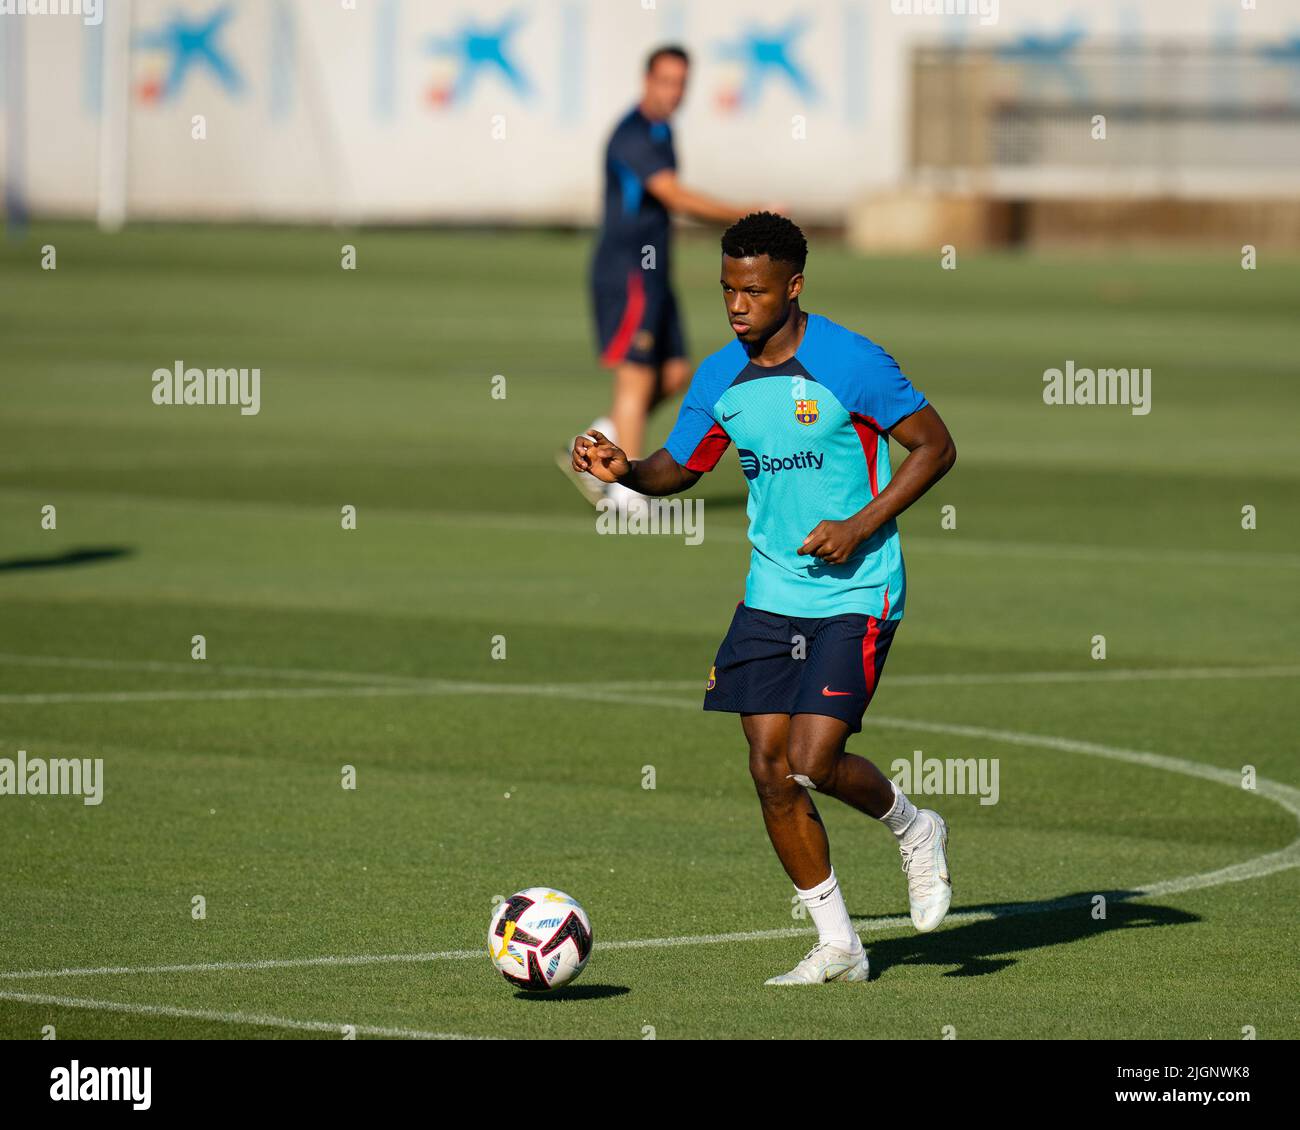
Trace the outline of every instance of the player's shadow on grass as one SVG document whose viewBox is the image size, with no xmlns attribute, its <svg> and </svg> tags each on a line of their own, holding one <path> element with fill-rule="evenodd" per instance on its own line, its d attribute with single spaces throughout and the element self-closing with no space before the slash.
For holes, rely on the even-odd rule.
<svg viewBox="0 0 1300 1130">
<path fill-rule="evenodd" d="M 601 999 L 625 995 L 631 991 L 627 986 L 616 985 L 587 984 L 583 985 L 576 984 L 548 992 L 533 992 L 519 991 L 515 993 L 515 999 L 541 1002 L 546 1001 L 579 1000 Z"/>
<path fill-rule="evenodd" d="M 56 554 L 0 560 L 0 571 L 15 571 L 45 569 L 81 565 L 130 555 L 134 551 L 126 547 L 112 546 L 110 547 L 79 547 Z"/>
<path fill-rule="evenodd" d="M 872 981 L 885 974 L 891 966 L 923 964 L 953 966 L 944 976 L 978 976 L 995 973 L 1015 963 L 1015 958 L 1004 955 L 1082 941 L 1115 930 L 1182 925 L 1200 920 L 1196 915 L 1168 907 L 1125 901 L 1138 895 L 1132 890 L 1080 892 L 1044 903 L 1028 903 L 953 907 L 959 913 L 991 912 L 997 917 L 973 922 L 957 922 L 928 934 L 915 934 L 873 942 L 867 937 Z M 1097 895 L 1105 896 L 1106 918 L 1094 918 L 1093 901 Z"/>
</svg>

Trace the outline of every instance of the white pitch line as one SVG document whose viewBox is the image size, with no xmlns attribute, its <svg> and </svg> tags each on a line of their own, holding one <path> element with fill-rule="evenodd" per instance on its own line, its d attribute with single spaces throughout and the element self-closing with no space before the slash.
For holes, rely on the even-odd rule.
<svg viewBox="0 0 1300 1130">
<path fill-rule="evenodd" d="M 931 551 L 941 556 L 967 556 L 1092 561 L 1108 563 L 1130 562 L 1138 565 L 1294 569 L 1300 568 L 1300 554 L 1253 550 L 1239 552 L 1185 548 L 1112 547 L 1071 543 L 1004 541 L 972 538 L 967 535 L 927 536 L 913 532 L 907 535 L 907 545 L 919 556 Z M 370 521 L 392 527 L 398 525 L 426 528 L 444 526 L 570 537 L 597 536 L 593 518 L 527 513 L 478 513 L 456 510 L 382 510 L 370 511 Z M 313 523 L 318 516 L 328 521 L 337 520 L 337 513 L 316 507 L 274 503 L 204 500 L 203 507 L 207 513 Z M 138 494 L 73 492 L 70 497 L 93 497 L 97 506 L 148 507 L 193 510 L 195 499 L 176 500 Z M 749 544 L 745 524 L 714 520 L 706 536 L 706 541 L 730 544 Z M 1 489 L 0 494 L 45 497 L 34 490 L 12 487 Z"/>
<path fill-rule="evenodd" d="M 18 693 L 0 695 L 0 704 L 22 705 L 167 701 L 191 701 L 328 697 L 331 693 L 343 697 L 377 697 L 389 695 L 459 695 L 464 694 L 546 696 L 628 704 L 628 697 L 601 683 L 514 684 L 379 674 L 334 672 L 329 670 L 189 664 L 161 661 L 133 661 L 92 658 L 36 656 L 0 652 L 0 665 L 194 674 L 213 676 L 244 676 L 324 680 L 331 684 L 331 690 L 318 692 L 313 688 L 234 688 L 199 691 L 176 690 Z M 641 705 L 682 706 L 680 701 L 642 697 Z M 339 683 L 355 685 L 337 687 Z"/>
<path fill-rule="evenodd" d="M 1047 735 L 1036 735 L 983 727 L 884 717 L 871 718 L 868 714 L 863 724 L 893 728 L 906 728 L 1090 755 L 1199 778 L 1241 789 L 1241 772 L 1154 753 Z M 1149 882 L 1133 887 L 1135 897 L 1157 897 L 1251 879 L 1300 866 L 1300 836 L 1282 849 L 1213 871 L 1174 879 Z M 1300 789 L 1265 778 L 1257 778 L 1255 791 L 1285 809 L 1300 823 Z"/>
<path fill-rule="evenodd" d="M 891 681 L 894 685 L 917 686 L 1108 682 L 1261 679 L 1300 677 L 1300 665 L 1275 665 L 1254 667 L 1126 669 L 1044 672 L 912 675 L 895 675 Z"/>
<path fill-rule="evenodd" d="M 996 685 L 1000 684 L 1067 683 L 1150 681 L 1262 679 L 1300 677 L 1300 665 L 1257 666 L 1206 668 L 1161 668 L 1022 672 L 889 675 L 889 686 Z M 611 689 L 691 690 L 703 687 L 702 679 L 688 680 L 642 680 L 608 681 L 595 684 L 572 684 L 576 686 L 590 685 Z"/>
<path fill-rule="evenodd" d="M 184 701 L 277 700 L 304 698 L 386 697 L 452 695 L 490 695 L 546 697 L 594 702 L 693 709 L 697 704 L 687 704 L 679 700 L 605 691 L 588 686 L 529 684 L 497 684 L 446 681 L 417 686 L 355 686 L 292 688 L 236 688 L 202 691 L 130 691 L 22 693 L 0 695 L 0 705 L 77 704 L 99 704 Z"/>
<path fill-rule="evenodd" d="M 1004 559 L 1011 557 L 1166 565 L 1237 568 L 1256 566 L 1289 569 L 1300 568 L 1300 554 L 1249 549 L 1240 552 L 1186 548 L 1136 547 L 1054 542 L 1033 542 L 972 538 L 969 534 L 936 536 L 912 532 L 906 534 L 907 545 L 917 554 L 980 556 Z M 585 515 L 492 512 L 486 513 L 458 510 L 404 510 L 383 508 L 369 511 L 371 521 L 390 528 L 400 525 L 423 528 L 447 526 L 509 532 L 523 531 L 552 536 L 597 536 L 593 511 Z M 318 519 L 336 521 L 338 512 L 315 506 L 261 501 L 203 500 L 204 513 L 313 524 Z M 93 499 L 97 507 L 172 509 L 192 514 L 197 500 L 173 499 L 123 492 L 82 492 L 60 492 L 65 497 Z M 729 544 L 749 544 L 745 522 L 720 519 L 712 521 L 705 540 Z M 0 495 L 45 498 L 39 491 L 19 487 L 5 487 Z"/>
<path fill-rule="evenodd" d="M 1174 548 L 1153 548 L 1113 547 L 1064 543 L 1035 543 L 910 535 L 905 539 L 909 550 L 931 551 L 939 555 L 1013 557 L 1105 562 L 1111 564 L 1126 562 L 1142 565 L 1178 565 L 1239 568 L 1245 566 L 1262 566 L 1287 569 L 1300 568 L 1300 554 L 1246 551 L 1239 553 L 1222 550 L 1205 550 Z"/>
<path fill-rule="evenodd" d="M 0 706 L 42 706 L 51 703 L 106 702 L 217 702 L 247 698 L 338 698 L 377 697 L 386 694 L 421 694 L 420 690 L 403 687 L 241 687 L 222 690 L 85 690 L 54 690 L 48 693 L 16 694 L 0 694 Z"/>
<path fill-rule="evenodd" d="M 194 674 L 213 676 L 245 676 L 324 680 L 331 684 L 330 689 L 302 688 L 233 688 L 196 691 L 175 690 L 17 693 L 0 695 L 0 704 L 54 704 L 259 699 L 401 695 L 516 694 L 627 703 L 627 697 L 601 683 L 515 684 L 378 674 L 336 672 L 327 670 L 191 664 L 161 661 L 130 661 L 95 658 L 35 656 L 0 652 L 0 665 Z M 677 700 L 643 698 L 643 705 L 682 706 Z M 338 683 L 357 684 L 350 686 L 333 686 Z"/>
<path fill-rule="evenodd" d="M 178 964 L 162 964 L 147 966 L 105 966 L 89 968 L 69 968 L 41 971 L 16 971 L 0 973 L 0 980 L 24 980 L 89 976 L 110 976 L 143 973 L 153 974 L 258 971 L 274 969 L 309 967 L 343 967 L 359 965 L 420 963 L 438 960 L 466 959 L 486 956 L 483 950 L 452 950 L 439 952 L 368 955 L 351 955 Z"/>
<path fill-rule="evenodd" d="M 0 694 L 0 704 L 11 705 L 139 703 L 144 702 L 207 701 L 314 698 L 369 697 L 399 695 L 417 695 L 436 692 L 412 688 L 338 686 L 334 687 L 278 688 L 234 688 L 215 690 L 181 690 L 23 693 Z"/>
<path fill-rule="evenodd" d="M 409 953 L 319 956 L 315 957 L 139 966 L 70 967 L 54 970 L 27 970 L 0 972 L 0 980 L 15 981 L 67 978 L 167 974 L 222 973 L 297 968 L 358 966 L 384 964 L 421 964 L 441 961 L 484 960 L 487 955 L 483 949 Z M 816 934 L 816 927 L 787 927 L 738 932 L 594 942 L 593 950 L 600 952 L 652 948 L 665 948 L 786 939 Z M 1066 900 L 1057 899 L 968 912 L 949 913 L 944 922 L 980 921 L 1006 914 L 1029 913 L 1057 909 L 1067 905 L 1085 905 L 1088 899 L 1082 896 Z M 855 928 L 860 932 L 877 932 L 910 926 L 910 919 L 901 915 L 875 918 L 855 918 Z"/>
<path fill-rule="evenodd" d="M 1102 757 L 1143 767 L 1178 773 L 1240 788 L 1240 773 L 1165 755 L 1064 738 L 982 727 L 899 718 L 866 716 L 864 723 L 877 727 L 919 730 Z M 0 972 L 0 980 L 33 980 L 50 978 L 208 972 L 462 960 L 484 957 L 482 950 L 453 950 L 406 954 L 353 955 L 143 966 L 110 966 Z M 1252 879 L 1300 866 L 1300 840 L 1299 836 L 1285 848 L 1209 872 L 1138 885 L 1124 884 L 1122 901 L 1171 895 Z M 734 933 L 597 942 L 595 950 L 657 948 L 793 938 L 816 932 L 811 926 Z M 1091 894 L 1031 902 L 1007 904 L 976 911 L 949 913 L 946 922 L 978 922 L 1006 916 L 1046 912 L 1088 904 Z M 1285 809 L 1300 822 L 1300 789 L 1262 778 L 1257 781 L 1257 792 Z M 855 920 L 855 929 L 872 932 L 906 927 L 910 920 L 899 916 Z M 696 705 L 676 702 L 676 706 L 694 710 Z"/>
<path fill-rule="evenodd" d="M 178 663 L 47 657 L 0 654 L 0 664 L 168 672 L 213 676 L 228 675 L 326 680 L 329 688 L 229 688 L 206 690 L 174 690 L 0 693 L 0 705 L 91 704 L 185 701 L 223 701 L 339 697 L 365 697 L 480 694 L 555 697 L 621 704 L 680 707 L 685 703 L 636 693 L 645 690 L 699 690 L 700 680 L 660 680 L 519 684 L 303 669 L 284 669 L 237 666 L 203 667 Z M 1082 671 L 913 675 L 892 675 L 890 686 L 913 687 L 953 685 L 1050 684 L 1105 682 L 1266 679 L 1300 677 L 1300 664 L 1253 667 L 1117 669 Z"/>
<path fill-rule="evenodd" d="M 205 661 L 178 662 L 172 661 L 127 660 L 89 657 L 46 656 L 17 653 L 0 653 L 0 665 L 15 666 L 110 670 L 188 674 L 204 677 L 235 676 L 266 677 L 348 683 L 392 684 L 423 683 L 430 681 L 426 678 L 375 673 L 354 673 L 312 669 L 213 664 Z"/>
<path fill-rule="evenodd" d="M 488 1038 L 452 1033 L 443 1033 L 401 1028 L 346 1024 L 323 1021 L 302 1020 L 268 1015 L 186 1008 L 178 1006 L 121 1002 L 72 997 L 0 991 L 0 1000 L 60 1007 L 150 1016 L 159 1016 L 261 1027 L 272 1027 L 303 1031 L 332 1032 L 343 1038 L 345 1028 L 351 1027 L 356 1034 L 389 1038 L 427 1040 L 472 1040 Z"/>
</svg>

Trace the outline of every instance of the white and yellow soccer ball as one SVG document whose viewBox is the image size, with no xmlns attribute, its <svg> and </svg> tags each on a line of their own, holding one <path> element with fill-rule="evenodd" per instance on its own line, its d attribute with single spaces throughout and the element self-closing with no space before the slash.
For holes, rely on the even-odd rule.
<svg viewBox="0 0 1300 1130">
<path fill-rule="evenodd" d="M 494 909 L 488 932 L 489 951 L 493 965 L 507 980 L 523 991 L 548 991 L 568 984 L 580 974 L 592 952 L 593 936 L 589 918 L 578 902 L 565 893 L 546 887 L 531 887 L 512 895 Z"/>
</svg>

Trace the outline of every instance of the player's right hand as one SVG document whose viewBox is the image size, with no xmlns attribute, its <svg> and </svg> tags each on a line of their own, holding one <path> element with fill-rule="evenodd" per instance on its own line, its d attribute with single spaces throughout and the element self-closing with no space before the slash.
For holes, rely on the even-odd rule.
<svg viewBox="0 0 1300 1130">
<path fill-rule="evenodd" d="M 601 433 L 589 428 L 589 434 L 576 436 L 572 454 L 572 467 L 579 472 L 590 472 L 596 479 L 609 483 L 617 482 L 629 472 L 630 464 L 624 452 Z"/>
</svg>

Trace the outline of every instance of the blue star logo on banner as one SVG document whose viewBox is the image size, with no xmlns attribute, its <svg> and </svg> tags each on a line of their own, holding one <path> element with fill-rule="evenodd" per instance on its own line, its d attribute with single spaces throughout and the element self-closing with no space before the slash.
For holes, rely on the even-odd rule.
<svg viewBox="0 0 1300 1130">
<path fill-rule="evenodd" d="M 1289 40 L 1258 47 L 1258 54 L 1272 64 L 1296 68 L 1300 67 L 1300 35 L 1292 35 Z M 1291 72 L 1290 81 L 1292 102 L 1300 102 L 1300 70 Z"/>
<path fill-rule="evenodd" d="M 724 43 L 719 47 L 718 56 L 723 59 L 739 62 L 744 68 L 744 79 L 736 100 L 742 106 L 752 106 L 758 101 L 770 75 L 783 78 L 803 97 L 811 101 L 817 98 L 817 89 L 804 69 L 791 58 L 796 42 L 809 25 L 806 17 L 796 17 L 783 28 L 773 31 L 760 28 L 742 33 L 738 39 Z"/>
<path fill-rule="evenodd" d="M 461 25 L 449 36 L 435 36 L 428 41 L 427 52 L 436 57 L 450 58 L 458 64 L 458 72 L 452 87 L 444 92 L 441 101 L 459 102 L 470 97 L 481 74 L 488 72 L 496 73 L 521 97 L 528 97 L 533 91 L 527 77 L 512 60 L 509 53 L 509 40 L 525 20 L 517 11 L 503 19 L 495 28 L 470 22 Z"/>
<path fill-rule="evenodd" d="M 1087 34 L 1082 27 L 1072 24 L 1055 36 L 1027 34 L 1014 43 L 998 49 L 998 55 L 1003 58 L 1017 60 L 1026 64 L 1025 78 L 1042 88 L 1054 82 L 1061 82 L 1073 97 L 1080 100 L 1088 96 L 1087 83 L 1077 64 L 1067 57 Z"/>
<path fill-rule="evenodd" d="M 1258 50 L 1259 54 L 1263 57 L 1279 63 L 1300 64 L 1300 36 L 1293 36 L 1290 40 L 1275 44 L 1261 46 Z"/>
<path fill-rule="evenodd" d="M 1284 40 L 1280 43 L 1270 43 L 1258 49 L 1261 59 L 1265 59 L 1283 66 L 1300 66 L 1300 35 L 1292 35 L 1290 39 Z"/>
<path fill-rule="evenodd" d="M 148 101 L 172 98 L 179 92 L 192 68 L 202 66 L 213 74 L 229 94 L 239 94 L 245 86 L 242 77 L 229 58 L 219 47 L 216 41 L 221 31 L 234 13 L 227 3 L 205 17 L 192 22 L 181 15 L 174 15 L 157 30 L 139 33 L 135 38 L 136 45 L 166 52 L 170 58 L 169 70 L 163 80 L 141 85 L 140 95 Z"/>
</svg>

